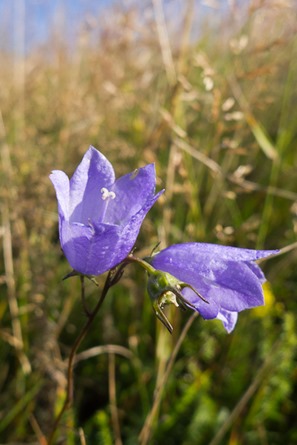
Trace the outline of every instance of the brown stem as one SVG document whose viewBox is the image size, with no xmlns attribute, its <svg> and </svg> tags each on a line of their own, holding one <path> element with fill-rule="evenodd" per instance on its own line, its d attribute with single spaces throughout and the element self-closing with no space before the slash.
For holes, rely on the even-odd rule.
<svg viewBox="0 0 297 445">
<path fill-rule="evenodd" d="M 105 284 L 100 297 L 93 311 L 88 313 L 88 318 L 82 330 L 76 340 L 71 350 L 68 362 L 67 375 L 67 388 L 66 397 L 63 405 L 58 415 L 55 420 L 51 433 L 48 440 L 47 445 L 53 445 L 57 429 L 60 423 L 62 417 L 65 412 L 71 405 L 73 401 L 73 372 L 75 357 L 77 351 L 81 343 L 85 337 L 91 326 L 93 321 L 97 314 L 106 296 L 109 289 L 114 283 L 112 277 L 112 273 L 110 270 L 106 279 Z M 83 279 L 81 282 L 82 286 L 82 295 L 84 292 Z"/>
</svg>

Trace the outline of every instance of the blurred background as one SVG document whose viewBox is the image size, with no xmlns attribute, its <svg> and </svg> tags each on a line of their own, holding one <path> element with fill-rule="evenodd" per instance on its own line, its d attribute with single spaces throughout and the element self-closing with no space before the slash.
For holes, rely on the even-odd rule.
<svg viewBox="0 0 297 445">
<path fill-rule="evenodd" d="M 79 278 L 61 279 L 70 270 L 59 246 L 56 196 L 48 177 L 52 169 L 60 169 L 71 175 L 90 143 L 103 152 L 113 164 L 118 177 L 150 162 L 156 162 L 158 189 L 167 188 L 144 222 L 136 245 L 138 255 L 148 254 L 159 241 L 162 247 L 176 242 L 201 241 L 250 248 L 283 249 L 282 254 L 261 264 L 269 282 L 265 287 L 266 306 L 241 313 L 235 331 L 228 336 L 219 321 L 195 320 L 185 338 L 165 386 L 163 398 L 151 429 L 149 444 L 188 445 L 223 444 L 272 445 L 297 443 L 297 370 L 296 366 L 297 262 L 296 240 L 297 228 L 297 9 L 295 0 L 184 0 L 102 1 L 0 0 L 0 244 L 0 444 L 44 444 L 65 396 L 67 356 L 86 319 L 81 304 Z M 171 337 L 155 317 L 145 289 L 143 273 L 130 265 L 120 283 L 112 289 L 81 349 L 75 372 L 75 403 L 62 420 L 57 444 L 140 444 L 139 434 L 152 405 L 156 385 L 164 375 L 169 358 L 191 313 L 172 308 L 168 315 L 175 329 Z M 99 291 L 90 283 L 86 288 L 88 305 L 95 305 Z"/>
</svg>

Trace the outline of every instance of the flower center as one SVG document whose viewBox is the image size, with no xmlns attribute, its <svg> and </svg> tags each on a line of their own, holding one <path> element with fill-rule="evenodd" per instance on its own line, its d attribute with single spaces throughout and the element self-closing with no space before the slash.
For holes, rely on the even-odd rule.
<svg viewBox="0 0 297 445">
<path fill-rule="evenodd" d="M 106 188 L 104 186 L 101 190 L 102 198 L 102 200 L 106 200 L 113 199 L 111 200 L 115 199 L 116 195 L 113 191 L 110 191 Z"/>
</svg>

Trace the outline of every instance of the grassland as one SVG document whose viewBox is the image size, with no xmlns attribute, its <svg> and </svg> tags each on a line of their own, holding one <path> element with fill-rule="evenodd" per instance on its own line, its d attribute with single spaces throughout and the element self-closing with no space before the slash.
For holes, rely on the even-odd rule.
<svg viewBox="0 0 297 445">
<path fill-rule="evenodd" d="M 60 280 L 70 270 L 58 241 L 56 198 L 48 176 L 52 169 L 64 169 L 70 176 L 90 143 L 100 150 L 114 163 L 117 177 L 149 162 L 156 162 L 159 189 L 166 187 L 166 192 L 150 212 L 143 225 L 137 244 L 138 254 L 147 253 L 160 241 L 162 247 L 174 242 L 201 241 L 252 248 L 282 248 L 281 255 L 262 264 L 269 283 L 265 288 L 266 306 L 240 314 L 235 332 L 228 336 L 218 321 L 205 321 L 174 309 L 168 314 L 175 328 L 171 337 L 154 317 L 141 272 L 131 265 L 118 285 L 112 289 L 81 348 L 75 369 L 74 403 L 62 420 L 55 443 L 101 445 L 165 444 L 170 445 L 276 445 L 297 443 L 297 375 L 296 371 L 297 257 L 296 243 L 297 225 L 297 62 L 296 7 L 289 1 L 252 1 L 243 15 L 236 1 L 223 16 L 213 10 L 213 20 L 197 18 L 192 9 L 197 2 L 179 3 L 179 21 L 164 21 L 160 2 L 155 0 L 151 5 L 115 9 L 107 22 L 93 16 L 82 22 L 77 40 L 70 49 L 63 37 L 63 29 L 54 29 L 46 44 L 21 57 L 9 51 L 0 53 L 0 134 L 1 142 L 0 185 L 0 321 L 0 444 L 44 444 L 65 397 L 67 360 L 71 347 L 85 320 L 81 304 L 79 279 Z M 163 391 L 150 424 L 146 423 L 160 381 Z M 88 305 L 94 305 L 99 292 L 90 282 L 86 289 Z M 138 439 L 144 424 L 148 425 L 146 438 Z M 179 346 L 179 341 L 186 325 L 189 329 Z M 199 36 L 192 38 L 199 26 Z"/>
</svg>

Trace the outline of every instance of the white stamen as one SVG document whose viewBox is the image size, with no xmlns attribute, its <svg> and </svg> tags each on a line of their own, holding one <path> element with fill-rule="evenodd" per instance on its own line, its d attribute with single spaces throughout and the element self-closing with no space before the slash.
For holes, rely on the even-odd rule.
<svg viewBox="0 0 297 445">
<path fill-rule="evenodd" d="M 106 188 L 104 187 L 101 189 L 102 197 L 103 200 L 112 199 L 112 200 L 115 199 L 116 195 L 113 191 L 110 191 Z"/>
</svg>

